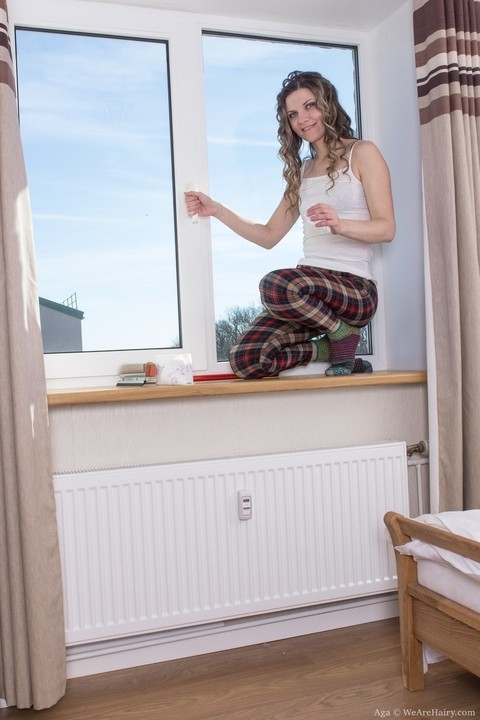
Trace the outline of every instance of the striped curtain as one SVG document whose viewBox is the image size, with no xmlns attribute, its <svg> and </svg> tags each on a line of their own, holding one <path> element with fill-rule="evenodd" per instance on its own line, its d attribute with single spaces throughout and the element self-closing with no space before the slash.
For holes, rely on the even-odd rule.
<svg viewBox="0 0 480 720">
<path fill-rule="evenodd" d="M 52 479 L 42 341 L 40 332 L 38 297 L 35 279 L 31 214 L 19 129 L 6 0 L 0 1 L 0 383 L 0 699 L 16 707 L 41 709 L 51 706 L 64 694 L 66 681 L 62 583 Z"/>
<path fill-rule="evenodd" d="M 480 172 L 479 147 L 480 113 L 480 75 L 479 58 L 480 0 L 414 0 L 414 35 L 423 163 L 425 205 L 433 312 L 434 360 L 436 367 L 435 391 L 438 426 L 439 511 L 480 507 Z"/>
</svg>

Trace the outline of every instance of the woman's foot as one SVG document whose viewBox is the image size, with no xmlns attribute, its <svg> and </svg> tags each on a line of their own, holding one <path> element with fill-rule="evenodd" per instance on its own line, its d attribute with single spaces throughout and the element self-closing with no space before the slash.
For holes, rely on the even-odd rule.
<svg viewBox="0 0 480 720">
<path fill-rule="evenodd" d="M 329 376 L 344 375 L 368 373 L 373 373 L 373 368 L 371 363 L 361 358 L 355 358 L 353 362 L 344 363 L 340 363 L 332 366 L 326 370 L 325 375 Z"/>
<path fill-rule="evenodd" d="M 347 363 L 341 363 L 333 364 L 325 373 L 327 376 L 369 373 L 373 373 L 373 368 L 370 362 L 359 358 L 355 358 Z M 312 361 L 317 362 L 327 362 L 331 360 L 330 340 L 324 335 L 310 341 L 314 347 Z"/>
</svg>

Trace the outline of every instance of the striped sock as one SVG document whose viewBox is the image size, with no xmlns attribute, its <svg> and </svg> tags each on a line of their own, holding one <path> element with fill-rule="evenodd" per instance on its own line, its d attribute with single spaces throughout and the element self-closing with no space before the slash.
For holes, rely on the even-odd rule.
<svg viewBox="0 0 480 720">
<path fill-rule="evenodd" d="M 339 327 L 336 331 L 327 334 L 330 344 L 330 359 L 332 363 L 331 367 L 326 371 L 326 375 L 347 375 L 352 373 L 355 365 L 355 354 L 360 338 L 360 329 L 356 327 L 350 326 L 342 321 Z"/>
<path fill-rule="evenodd" d="M 327 337 L 323 335 L 310 341 L 314 347 L 312 358 L 313 361 L 318 362 L 326 362 L 330 360 L 330 344 Z"/>
<path fill-rule="evenodd" d="M 314 347 L 312 358 L 312 362 L 328 362 L 330 359 L 330 342 L 326 336 L 321 336 L 310 341 Z M 356 357 L 354 360 L 353 368 L 350 370 L 351 374 L 358 374 L 372 373 L 373 369 L 372 365 L 369 361 Z M 342 374 L 341 372 L 337 373 L 332 372 L 330 367 L 327 372 L 328 375 L 338 374 Z M 350 374 L 348 372 L 344 374 Z"/>
</svg>

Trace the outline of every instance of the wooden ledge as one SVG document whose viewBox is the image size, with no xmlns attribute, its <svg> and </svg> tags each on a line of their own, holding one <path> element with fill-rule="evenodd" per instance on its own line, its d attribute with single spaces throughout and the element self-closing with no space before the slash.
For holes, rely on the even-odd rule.
<svg viewBox="0 0 480 720">
<path fill-rule="evenodd" d="M 366 387 L 384 385 L 424 384 L 427 378 L 426 373 L 419 371 L 389 371 L 346 376 L 329 377 L 301 376 L 255 380 L 240 380 L 206 381 L 196 382 L 190 385 L 146 385 L 138 387 L 115 387 L 62 390 L 52 390 L 48 392 L 48 407 L 74 405 L 132 402 L 178 398 L 188 398 L 227 395 L 239 395 L 257 393 L 282 392 L 339 388 Z"/>
</svg>

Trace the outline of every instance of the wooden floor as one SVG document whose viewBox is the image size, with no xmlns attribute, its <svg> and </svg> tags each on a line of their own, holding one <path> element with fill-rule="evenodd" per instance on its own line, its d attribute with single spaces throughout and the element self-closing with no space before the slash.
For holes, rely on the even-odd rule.
<svg viewBox="0 0 480 720">
<path fill-rule="evenodd" d="M 427 675 L 425 690 L 411 693 L 403 689 L 401 685 L 398 627 L 396 619 L 379 622 L 186 659 L 173 661 L 105 674 L 69 680 L 66 697 L 54 708 L 42 711 L 8 709 L 0 710 L 0 720 L 143 720 L 369 720 L 373 718 L 438 717 L 480 717 L 480 680 L 447 661 L 431 666 Z"/>
</svg>

